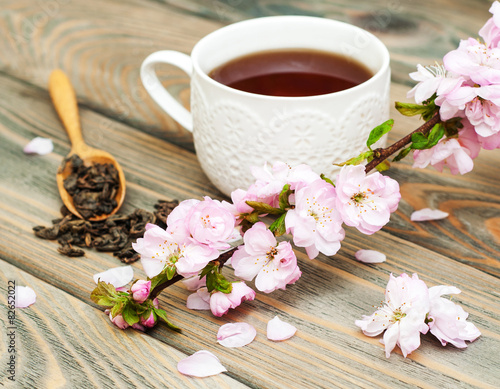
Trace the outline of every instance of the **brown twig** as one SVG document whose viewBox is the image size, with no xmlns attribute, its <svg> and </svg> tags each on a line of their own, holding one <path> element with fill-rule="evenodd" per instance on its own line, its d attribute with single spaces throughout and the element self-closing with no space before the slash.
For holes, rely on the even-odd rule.
<svg viewBox="0 0 500 389">
<path fill-rule="evenodd" d="M 183 276 L 176 274 L 172 279 L 158 285 L 151 291 L 149 298 L 153 299 L 159 295 L 164 289 L 173 284 L 183 279 Z M 223 266 L 227 260 L 229 260 L 232 256 L 237 247 L 235 247 L 223 253 L 218 257 L 217 261 L 219 264 L 219 266 Z"/>
<path fill-rule="evenodd" d="M 433 127 L 441 121 L 438 111 L 431 119 L 426 122 L 421 126 L 398 141 L 391 145 L 386 148 L 379 148 L 374 150 L 374 154 L 375 158 L 365 166 L 365 170 L 367 173 L 373 169 L 382 162 L 390 156 L 410 143 L 412 135 L 419 132 L 424 134 L 428 134 Z"/>
</svg>

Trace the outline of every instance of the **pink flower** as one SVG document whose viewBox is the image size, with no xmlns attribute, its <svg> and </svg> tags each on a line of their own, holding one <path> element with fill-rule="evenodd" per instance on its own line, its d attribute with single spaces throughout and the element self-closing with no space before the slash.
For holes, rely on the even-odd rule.
<svg viewBox="0 0 500 389">
<path fill-rule="evenodd" d="M 188 296 L 186 303 L 186 308 L 194 310 L 210 310 L 210 294 L 206 287 L 201 287 L 193 293 Z"/>
<path fill-rule="evenodd" d="M 480 28 L 479 35 L 482 37 L 489 48 L 499 47 L 500 41 L 500 3 L 497 1 L 495 1 L 490 8 L 489 12 L 493 14 L 493 17 L 489 19 L 481 29 Z"/>
<path fill-rule="evenodd" d="M 337 178 L 336 187 L 337 196 L 336 201 L 337 208 L 343 220 L 346 225 L 355 227 L 361 232 L 365 234 L 372 234 L 381 229 L 390 220 L 390 214 L 397 209 L 401 196 L 399 190 L 399 185 L 396 181 L 377 172 L 366 176 L 364 165 L 346 165 L 342 169 Z"/>
<path fill-rule="evenodd" d="M 134 250 L 141 254 L 141 262 L 148 277 L 151 278 L 159 274 L 167 267 L 175 266 L 177 272 L 185 277 L 196 275 L 199 271 L 205 267 L 207 263 L 219 256 L 219 251 L 206 245 L 187 240 L 181 244 L 175 240 L 175 233 L 171 233 L 156 225 L 147 225 L 146 231 L 143 238 L 139 238 L 133 245 Z"/>
<path fill-rule="evenodd" d="M 111 313 L 109 313 L 109 317 L 111 322 L 119 328 L 121 329 L 125 329 L 129 327 L 129 324 L 126 322 L 121 314 L 118 314 L 114 317 L 112 317 Z"/>
<path fill-rule="evenodd" d="M 264 223 L 258 222 L 244 234 L 244 240 L 245 244 L 239 247 L 237 251 L 232 255 L 231 263 L 235 271 L 235 275 L 245 280 L 250 281 L 257 276 L 255 283 L 256 288 L 261 292 L 269 293 L 277 289 L 285 289 L 286 285 L 294 282 L 300 277 L 301 273 L 297 265 L 297 260 L 295 255 L 289 242 L 282 242 L 278 244 L 272 232 L 268 229 Z"/>
<path fill-rule="evenodd" d="M 135 301 L 140 304 L 144 302 L 148 297 L 150 292 L 151 286 L 151 281 L 139 280 L 133 284 L 130 290 L 132 292 L 132 296 Z"/>
<path fill-rule="evenodd" d="M 429 294 L 428 289 L 424 282 L 420 280 L 415 273 L 411 278 L 405 273 L 396 278 L 391 274 L 390 279 L 387 285 L 385 295 L 385 302 L 376 312 L 369 316 L 365 316 L 360 320 L 356 320 L 355 324 L 360 327 L 364 334 L 371 337 L 376 336 L 385 331 L 383 338 L 384 347 L 387 359 L 397 343 L 405 357 L 420 346 L 420 333 L 427 333 L 428 327 L 425 323 L 426 316 L 429 311 Z"/>
<path fill-rule="evenodd" d="M 320 251 L 326 255 L 333 255 L 340 249 L 340 241 L 344 239 L 345 233 L 342 227 L 342 220 L 336 208 L 336 192 L 334 187 L 330 184 L 321 179 L 319 179 L 306 186 L 304 186 L 295 192 L 295 208 L 287 212 L 285 220 L 287 231 L 291 231 L 295 245 L 306 248 L 306 252 L 311 259 L 316 257 Z"/>
<path fill-rule="evenodd" d="M 500 131 L 500 107 L 496 105 L 491 101 L 482 99 L 476 96 L 473 100 L 466 104 L 465 109 L 465 114 L 466 116 L 474 127 L 476 133 L 483 137 L 487 137 L 496 134 Z"/>
<path fill-rule="evenodd" d="M 242 189 L 237 189 L 231 193 L 231 197 L 232 203 L 224 201 L 222 203 L 234 216 L 236 219 L 236 224 L 241 223 L 242 219 L 242 215 L 247 214 L 253 212 L 253 208 L 248 205 L 245 201 L 261 201 L 257 196 L 249 191 L 245 191 Z"/>
<path fill-rule="evenodd" d="M 243 282 L 233 282 L 232 285 L 232 290 L 230 294 L 223 293 L 218 291 L 212 294 L 210 298 L 210 308 L 213 314 L 219 317 L 227 313 L 230 308 L 233 309 L 240 305 L 244 301 L 248 300 L 250 301 L 254 299 L 256 294 L 254 290 L 249 287 Z"/>
<path fill-rule="evenodd" d="M 436 145 L 430 149 L 420 150 L 415 150 L 413 155 L 414 161 L 413 167 L 420 168 L 426 168 L 429 164 L 442 173 L 444 166 L 448 166 L 452 174 L 464 174 L 470 172 L 473 168 L 473 158 L 477 157 L 480 147 L 479 139 L 475 133 L 464 119 L 464 129 L 458 133 L 458 139 L 454 138 L 443 139 Z"/>
<path fill-rule="evenodd" d="M 235 225 L 235 218 L 232 213 L 225 208 L 219 201 L 210 199 L 209 197 L 205 197 L 204 201 L 199 202 L 190 209 L 185 219 L 185 224 L 191 236 L 195 241 L 206 245 L 211 248 L 222 250 L 230 247 L 226 242 L 232 235 Z"/>
<path fill-rule="evenodd" d="M 302 164 L 292 168 L 284 162 L 275 162 L 270 171 L 266 163 L 263 168 L 254 166 L 251 169 L 253 175 L 256 179 L 256 186 L 252 191 L 259 197 L 267 197 L 278 196 L 286 184 L 290 184 L 291 189 L 294 190 L 302 185 L 308 184 L 320 178 L 318 174 L 314 172 L 310 166 Z"/>
<path fill-rule="evenodd" d="M 443 59 L 444 67 L 449 71 L 472 80 L 473 84 L 477 84 L 481 86 L 488 85 L 500 82 L 500 49 L 494 48 L 489 48 L 484 44 L 470 37 L 468 40 L 462 40 L 458 48 L 446 54 Z"/>
<path fill-rule="evenodd" d="M 458 288 L 450 286 L 441 285 L 429 288 L 430 305 L 429 318 L 429 324 L 430 332 L 439 339 L 443 346 L 450 343 L 459 348 L 463 348 L 467 347 L 465 341 L 473 341 L 482 334 L 480 332 L 473 323 L 467 322 L 468 313 L 465 312 L 462 307 L 454 303 L 449 299 L 441 297 L 442 295 L 457 294 L 461 292 Z"/>
<path fill-rule="evenodd" d="M 410 77 L 419 83 L 406 94 L 408 98 L 414 97 L 416 102 L 420 104 L 431 97 L 436 93 L 438 96 L 449 92 L 454 89 L 462 83 L 464 79 L 460 77 L 456 77 L 446 71 L 443 66 L 437 64 L 434 66 L 429 66 L 425 67 L 419 64 L 417 67 L 417 72 L 410 73 Z"/>
</svg>

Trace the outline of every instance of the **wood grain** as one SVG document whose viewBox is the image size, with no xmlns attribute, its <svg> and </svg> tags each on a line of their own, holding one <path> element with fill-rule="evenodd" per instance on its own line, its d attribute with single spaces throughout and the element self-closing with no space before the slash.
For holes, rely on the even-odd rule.
<svg viewBox="0 0 500 389">
<path fill-rule="evenodd" d="M 0 370 L 0 383 L 8 387 L 27 388 L 129 388 L 145 387 L 166 388 L 243 388 L 247 387 L 224 374 L 202 380 L 182 375 L 176 370 L 177 362 L 187 355 L 141 332 L 132 330 L 123 331 L 102 319 L 105 315 L 100 311 L 37 278 L 30 275 L 0 260 L 1 323 L 3 328 L 12 327 L 7 321 L 7 310 L 6 301 L 8 281 L 15 281 L 16 285 L 31 287 L 37 295 L 37 302 L 27 309 L 15 309 L 15 342 L 16 356 L 15 381 L 10 381 L 5 367 Z M 10 354 L 3 352 L 0 361 L 3 367 L 7 365 Z M 7 332 L 2 330 L 1 340 L 3 351 L 7 342 Z"/>
<path fill-rule="evenodd" d="M 312 262 L 298 251 L 303 276 L 296 285 L 269 295 L 259 294 L 255 301 L 244 304 L 220 320 L 209 313 L 186 310 L 185 303 L 188 292 L 180 283 L 161 295 L 160 302 L 173 322 L 185 329 L 181 335 L 173 333 L 161 325 L 149 333 L 157 341 L 188 354 L 203 348 L 214 351 L 229 370 L 229 376 L 248 386 L 262 388 L 303 387 L 307 388 L 362 387 L 493 387 L 500 377 L 495 360 L 490 358 L 500 346 L 499 280 L 484 273 L 385 232 L 368 237 L 350 230 L 340 252 L 333 258 L 320 257 Z M 92 275 L 121 263 L 110 255 L 89 250 L 84 258 L 72 259 L 59 255 L 54 242 L 36 239 L 30 230 L 33 225 L 46 224 L 57 215 L 60 203 L 53 175 L 69 144 L 45 92 L 4 77 L 0 79 L 0 123 L 0 153 L 4 168 L 0 172 L 0 258 L 88 304 L 90 293 L 94 286 Z M 429 285 L 452 284 L 464 291 L 454 300 L 463 305 L 484 335 L 466 350 L 441 347 L 437 341 L 425 337 L 421 348 L 406 360 L 396 353 L 388 361 L 377 339 L 365 337 L 354 325 L 354 320 L 371 312 L 381 299 L 390 272 L 404 272 L 417 272 Z M 125 207 L 151 207 L 157 198 L 181 199 L 217 193 L 200 170 L 194 155 L 127 126 L 110 120 L 84 108 L 81 112 L 84 135 L 91 145 L 111 149 L 123 167 L 129 183 Z M 222 323 L 245 320 L 257 328 L 258 336 L 253 343 L 241 349 L 226 349 L 215 344 L 215 334 Z M 266 323 L 276 315 L 298 327 L 298 334 L 288 342 L 271 343 L 265 338 Z M 47 156 L 25 156 L 21 147 L 35 135 L 52 137 L 56 145 L 55 152 Z M 389 261 L 377 266 L 359 264 L 353 258 L 358 248 L 372 248 L 386 253 Z M 485 177 L 480 176 L 476 181 L 492 192 L 495 186 Z M 103 314 L 96 319 L 96 328 L 110 326 Z M 91 124 L 107 123 L 105 137 Z M 134 264 L 136 277 L 145 277 L 139 264 Z"/>
</svg>

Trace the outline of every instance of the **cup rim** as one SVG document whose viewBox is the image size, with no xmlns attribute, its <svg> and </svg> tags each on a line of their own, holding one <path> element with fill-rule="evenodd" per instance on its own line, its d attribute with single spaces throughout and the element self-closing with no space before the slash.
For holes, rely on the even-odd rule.
<svg viewBox="0 0 500 389">
<path fill-rule="evenodd" d="M 278 16 L 268 16 L 250 19 L 230 24 L 220 28 L 210 33 L 197 42 L 191 53 L 191 57 L 194 73 L 198 75 L 205 81 L 217 87 L 237 95 L 268 100 L 279 101 L 309 101 L 317 99 L 331 98 L 333 96 L 341 96 L 354 93 L 358 90 L 378 81 L 386 72 L 389 68 L 390 62 L 390 55 L 388 49 L 382 41 L 372 33 L 357 26 L 344 22 L 333 19 L 310 16 L 294 15 L 280 15 Z M 207 73 L 201 69 L 198 59 L 198 52 L 205 42 L 220 35 L 229 33 L 233 30 L 238 29 L 244 24 L 250 24 L 269 23 L 274 19 L 287 20 L 308 20 L 318 22 L 348 26 L 348 27 L 367 35 L 377 44 L 382 55 L 382 63 L 378 71 L 371 77 L 367 80 L 353 87 L 339 91 L 324 94 L 308 96 L 276 96 L 266 95 L 248 92 L 229 87 L 209 77 Z"/>
</svg>

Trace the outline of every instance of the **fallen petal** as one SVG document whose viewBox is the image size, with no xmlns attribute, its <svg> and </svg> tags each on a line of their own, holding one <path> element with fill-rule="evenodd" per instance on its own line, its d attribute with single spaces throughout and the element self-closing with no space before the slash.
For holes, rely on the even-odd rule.
<svg viewBox="0 0 500 389">
<path fill-rule="evenodd" d="M 276 315 L 273 319 L 268 322 L 267 327 L 267 339 L 275 341 L 280 341 L 288 339 L 292 337 L 296 332 L 297 328 L 290 324 L 282 321 Z"/>
<path fill-rule="evenodd" d="M 177 367 L 178 371 L 183 374 L 186 375 L 198 377 L 206 377 L 218 374 L 227 370 L 220 362 L 216 356 L 210 352 L 205 350 L 201 350 L 186 358 L 178 362 Z"/>
<path fill-rule="evenodd" d="M 380 252 L 374 250 L 370 250 L 360 249 L 362 250 L 358 250 L 355 254 L 355 257 L 358 261 L 366 263 L 381 263 L 386 261 L 386 255 Z"/>
<path fill-rule="evenodd" d="M 16 286 L 15 289 L 15 307 L 18 308 L 25 308 L 35 303 L 36 301 L 36 294 L 33 289 L 27 286 Z"/>
<path fill-rule="evenodd" d="M 420 210 L 416 211 L 411 214 L 411 221 L 421 221 L 438 220 L 443 219 L 449 216 L 448 212 L 444 212 L 439 210 L 434 210 L 429 208 L 425 208 Z"/>
<path fill-rule="evenodd" d="M 255 328 L 249 324 L 245 323 L 229 323 L 221 326 L 217 334 L 217 339 L 218 343 L 225 347 L 241 347 L 247 345 L 252 342 L 255 338 L 257 333 Z"/>
<path fill-rule="evenodd" d="M 133 270 L 132 266 L 128 265 L 129 266 L 123 266 L 112 268 L 100 273 L 94 274 L 93 278 L 96 284 L 101 281 L 111 284 L 116 288 L 122 287 L 132 281 L 133 277 Z"/>
<path fill-rule="evenodd" d="M 36 137 L 27 144 L 23 149 L 24 153 L 29 154 L 34 154 L 45 155 L 51 153 L 53 150 L 53 144 L 51 139 L 39 137 Z"/>
</svg>

